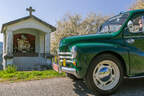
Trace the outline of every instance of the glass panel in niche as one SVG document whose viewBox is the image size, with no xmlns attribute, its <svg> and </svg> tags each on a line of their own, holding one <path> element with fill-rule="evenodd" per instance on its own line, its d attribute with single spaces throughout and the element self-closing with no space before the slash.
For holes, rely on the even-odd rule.
<svg viewBox="0 0 144 96">
<path fill-rule="evenodd" d="M 13 47 L 13 51 L 15 55 L 16 55 L 20 54 L 18 55 L 26 54 L 24 55 L 28 54 L 26 55 L 30 54 L 28 55 L 36 53 L 35 52 L 35 36 L 34 36 L 30 34 L 17 34 L 15 35 L 14 36 Z"/>
</svg>

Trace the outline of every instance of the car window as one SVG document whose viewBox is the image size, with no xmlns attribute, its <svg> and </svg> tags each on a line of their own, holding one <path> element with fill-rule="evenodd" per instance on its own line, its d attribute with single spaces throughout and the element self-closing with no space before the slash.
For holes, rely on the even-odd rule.
<svg viewBox="0 0 144 96">
<path fill-rule="evenodd" d="M 129 32 L 133 33 L 137 33 L 142 32 L 144 31 L 144 15 L 142 16 L 138 16 L 130 20 L 129 21 L 127 25 L 128 27 Z"/>
<path fill-rule="evenodd" d="M 116 32 L 119 30 L 126 20 L 128 18 L 129 14 L 127 13 L 122 13 L 120 14 L 115 16 L 110 18 L 111 19 L 109 19 L 103 24 L 102 25 L 98 33 L 99 34 L 111 33 Z"/>
</svg>

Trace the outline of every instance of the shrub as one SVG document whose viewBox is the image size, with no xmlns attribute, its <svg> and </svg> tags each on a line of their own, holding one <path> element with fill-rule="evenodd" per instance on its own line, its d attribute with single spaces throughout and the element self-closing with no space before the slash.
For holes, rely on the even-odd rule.
<svg viewBox="0 0 144 96">
<path fill-rule="evenodd" d="M 13 65 L 8 65 L 6 69 L 3 71 L 6 73 L 12 73 L 16 72 L 16 67 Z"/>
</svg>

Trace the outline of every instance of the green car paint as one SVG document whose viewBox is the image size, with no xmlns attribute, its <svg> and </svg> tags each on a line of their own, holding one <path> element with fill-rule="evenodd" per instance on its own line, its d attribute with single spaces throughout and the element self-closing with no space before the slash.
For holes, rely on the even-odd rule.
<svg viewBox="0 0 144 96">
<path fill-rule="evenodd" d="M 133 11 L 124 12 L 128 14 L 128 16 L 127 18 L 121 27 L 117 32 L 115 32 L 104 34 L 94 34 L 79 36 L 75 36 L 64 38 L 60 41 L 59 47 L 59 51 L 62 52 L 70 52 L 72 51 L 72 47 L 73 47 L 77 48 L 74 50 L 77 52 L 77 56 L 74 59 L 75 62 L 76 60 L 76 65 L 75 67 L 72 63 L 71 66 L 71 67 L 75 68 L 77 72 L 77 74 L 80 78 L 84 78 L 84 77 L 86 74 L 88 70 L 89 72 L 88 68 L 94 58 L 98 55 L 103 53 L 109 53 L 114 54 L 120 57 L 123 61 L 122 65 L 125 71 L 125 75 L 128 76 L 133 76 L 142 75 L 144 72 L 144 33 L 129 34 L 125 34 L 127 33 L 127 27 L 128 21 L 132 19 L 136 14 L 143 14 L 144 12 L 144 10 L 131 10 Z M 127 41 L 128 39 L 132 39 L 131 38 L 135 39 L 135 41 L 133 44 L 129 44 Z"/>
</svg>

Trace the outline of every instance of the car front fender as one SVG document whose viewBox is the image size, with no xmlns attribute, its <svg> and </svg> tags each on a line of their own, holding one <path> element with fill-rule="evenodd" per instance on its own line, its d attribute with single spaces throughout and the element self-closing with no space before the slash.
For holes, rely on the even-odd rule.
<svg viewBox="0 0 144 96">
<path fill-rule="evenodd" d="M 97 55 L 104 53 L 102 54 L 107 53 L 112 53 L 110 54 L 114 53 L 122 57 L 125 63 L 125 65 L 124 65 L 126 68 L 126 74 L 128 75 L 130 73 L 129 70 L 130 72 L 129 67 L 129 57 L 128 50 L 124 47 L 117 45 L 112 44 L 96 43 L 92 43 L 88 44 L 80 44 L 76 45 L 77 49 L 77 56 L 76 58 L 77 62 L 77 66 L 80 70 L 77 71 L 77 72 L 79 76 L 79 77 L 84 78 L 84 77 L 86 74 L 88 70 L 89 72 L 88 68 L 92 61 L 92 60 L 96 58 L 96 56 L 99 56 Z"/>
</svg>

